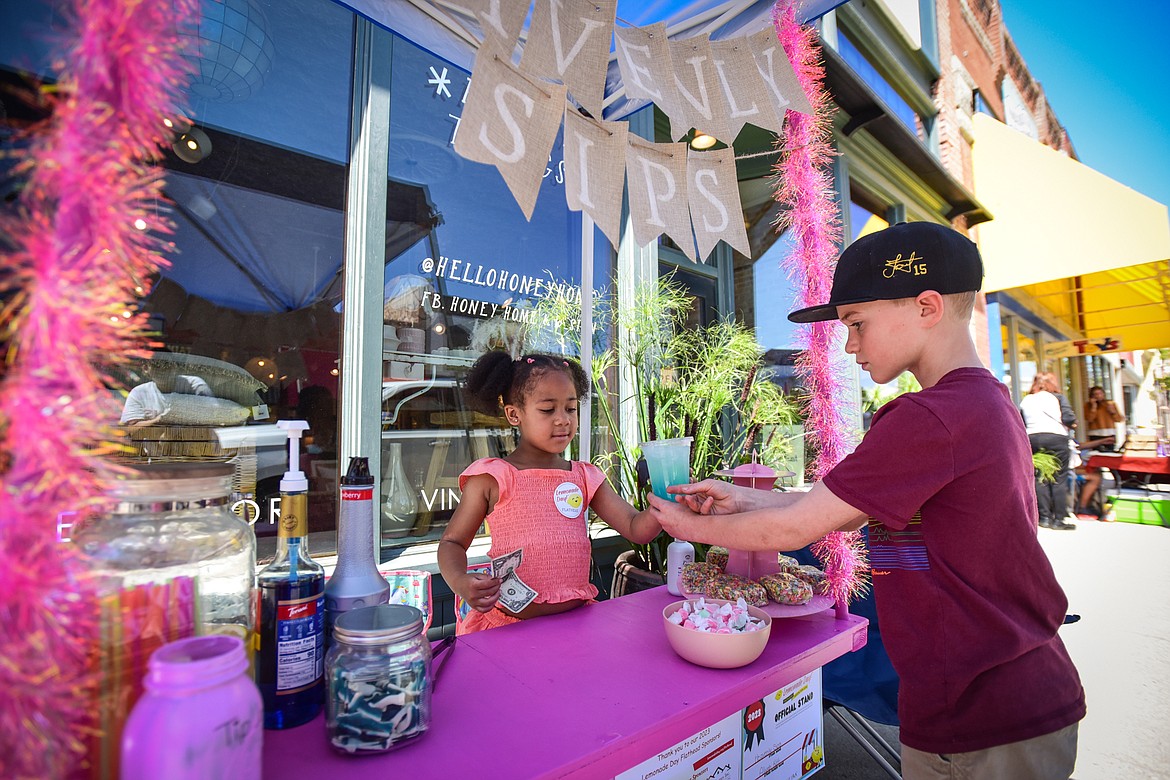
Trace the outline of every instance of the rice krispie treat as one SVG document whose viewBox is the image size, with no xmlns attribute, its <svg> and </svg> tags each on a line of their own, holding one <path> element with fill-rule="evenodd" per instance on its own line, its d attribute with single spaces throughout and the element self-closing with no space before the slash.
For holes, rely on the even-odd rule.
<svg viewBox="0 0 1170 780">
<path fill-rule="evenodd" d="M 785 572 L 778 573 L 764 576 L 758 581 L 764 588 L 771 599 L 779 604 L 788 605 L 800 605 L 807 604 L 813 597 L 813 587 L 810 582 L 793 574 Z"/>
</svg>

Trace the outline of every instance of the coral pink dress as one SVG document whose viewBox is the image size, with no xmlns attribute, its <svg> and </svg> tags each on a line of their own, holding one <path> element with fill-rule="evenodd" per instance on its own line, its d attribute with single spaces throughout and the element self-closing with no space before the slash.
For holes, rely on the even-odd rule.
<svg viewBox="0 0 1170 780">
<path fill-rule="evenodd" d="M 587 526 L 587 510 L 592 497 L 605 479 L 604 472 L 589 463 L 569 461 L 570 469 L 519 469 L 501 458 L 486 458 L 474 462 L 460 476 L 461 490 L 472 475 L 489 474 L 498 482 L 499 499 L 486 519 L 492 538 L 489 556 L 496 558 L 519 549 L 523 549 L 523 559 L 515 573 L 537 593 L 536 603 L 558 603 L 575 599 L 593 599 L 599 591 L 590 581 L 591 547 Z M 464 634 L 518 622 L 517 618 L 497 608 L 485 613 L 472 610 L 465 620 L 457 625 L 457 634 Z"/>
</svg>

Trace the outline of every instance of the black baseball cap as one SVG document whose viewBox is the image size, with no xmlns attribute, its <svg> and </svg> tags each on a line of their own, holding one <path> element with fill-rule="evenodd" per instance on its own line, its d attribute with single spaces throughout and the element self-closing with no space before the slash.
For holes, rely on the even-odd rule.
<svg viewBox="0 0 1170 780">
<path fill-rule="evenodd" d="M 837 309 L 839 305 L 915 297 L 929 289 L 944 294 L 978 291 L 983 283 L 983 264 L 976 244 L 957 231 L 947 226 L 930 222 L 902 222 L 858 239 L 843 251 L 837 263 L 829 301 L 824 304 L 794 311 L 787 316 L 791 322 L 806 323 L 837 319 Z"/>
</svg>

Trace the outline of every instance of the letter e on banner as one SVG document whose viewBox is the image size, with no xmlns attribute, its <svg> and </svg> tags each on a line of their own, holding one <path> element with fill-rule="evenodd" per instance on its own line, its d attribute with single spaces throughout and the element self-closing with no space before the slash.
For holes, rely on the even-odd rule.
<svg viewBox="0 0 1170 780">
<path fill-rule="evenodd" d="M 682 117 L 678 107 L 680 99 L 675 86 L 665 22 L 660 22 L 647 27 L 614 27 L 614 33 L 619 66 L 627 97 L 652 101 L 671 118 Z M 677 128 L 672 126 L 673 135 L 681 137 L 690 127 Z"/>
</svg>

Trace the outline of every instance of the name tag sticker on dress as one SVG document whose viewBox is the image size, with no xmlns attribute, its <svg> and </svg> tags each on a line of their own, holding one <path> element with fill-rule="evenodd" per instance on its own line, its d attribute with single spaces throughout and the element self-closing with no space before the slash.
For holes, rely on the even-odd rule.
<svg viewBox="0 0 1170 780">
<path fill-rule="evenodd" d="M 567 518 L 574 519 L 581 515 L 584 507 L 584 497 L 583 492 L 577 484 L 570 482 L 563 482 L 554 490 L 554 503 L 558 511 Z"/>
</svg>

